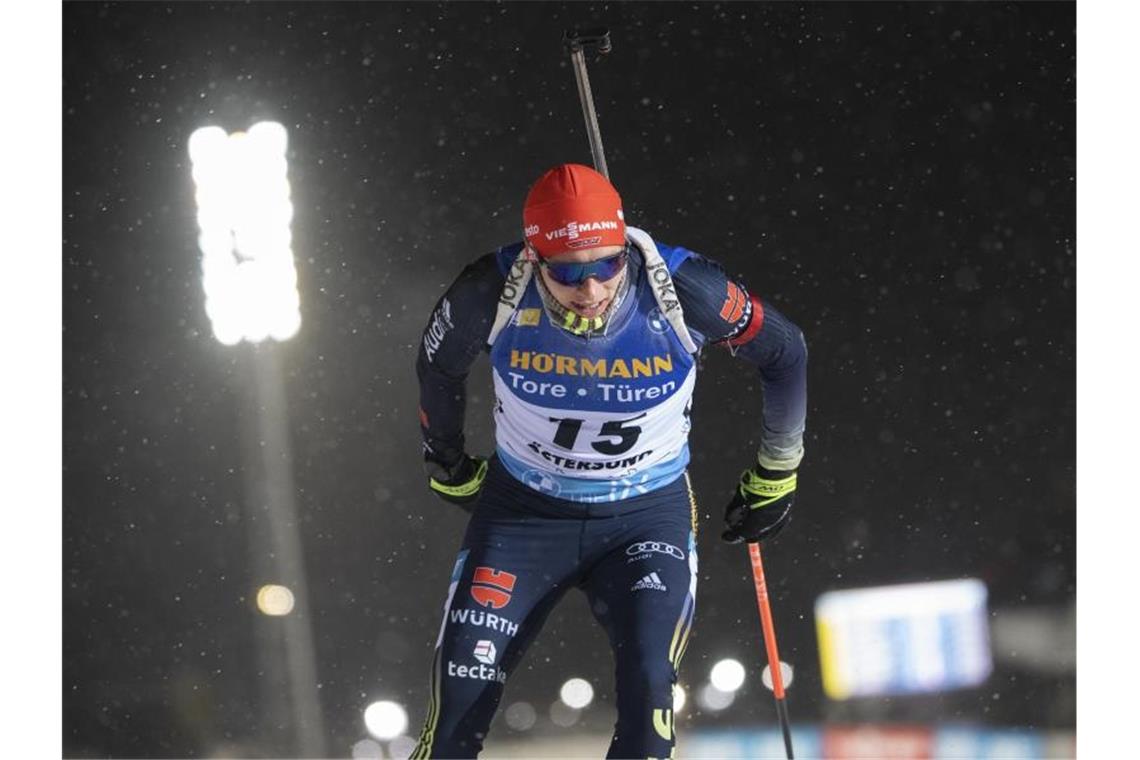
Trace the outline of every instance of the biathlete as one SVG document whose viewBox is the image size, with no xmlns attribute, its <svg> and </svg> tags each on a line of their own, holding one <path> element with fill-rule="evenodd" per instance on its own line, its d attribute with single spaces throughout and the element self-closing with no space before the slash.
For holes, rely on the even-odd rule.
<svg viewBox="0 0 1140 760">
<path fill-rule="evenodd" d="M 416 365 L 420 386 L 420 420 L 429 488 L 472 513 L 453 571 L 434 657 L 428 715 L 412 758 L 477 757 L 509 676 L 562 594 L 580 587 L 611 642 L 616 665 L 617 720 L 607 757 L 670 757 L 675 745 L 672 691 L 693 622 L 697 586 L 696 508 L 688 476 L 690 415 L 698 352 L 707 344 L 720 345 L 757 368 L 762 387 L 761 438 L 756 460 L 741 476 L 726 511 L 726 542 L 769 539 L 787 523 L 794 498 L 806 416 L 806 345 L 800 329 L 712 260 L 683 247 L 667 245 L 625 223 L 620 196 L 606 178 L 586 166 L 565 163 L 546 172 L 530 189 L 523 210 L 524 238 L 468 265 L 437 303 L 424 334 Z M 495 452 L 487 459 L 466 453 L 463 432 L 467 373 L 479 352 L 489 351 L 494 385 Z"/>
</svg>

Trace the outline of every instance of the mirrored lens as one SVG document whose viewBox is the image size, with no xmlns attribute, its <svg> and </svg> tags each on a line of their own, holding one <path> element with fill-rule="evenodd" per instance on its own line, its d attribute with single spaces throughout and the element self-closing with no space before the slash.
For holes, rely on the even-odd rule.
<svg viewBox="0 0 1140 760">
<path fill-rule="evenodd" d="M 545 263 L 546 268 L 552 278 L 560 284 L 574 286 L 578 285 L 590 277 L 594 277 L 603 282 L 612 278 L 620 272 L 626 263 L 626 252 L 622 251 L 618 254 L 591 262 L 581 263 Z"/>
</svg>

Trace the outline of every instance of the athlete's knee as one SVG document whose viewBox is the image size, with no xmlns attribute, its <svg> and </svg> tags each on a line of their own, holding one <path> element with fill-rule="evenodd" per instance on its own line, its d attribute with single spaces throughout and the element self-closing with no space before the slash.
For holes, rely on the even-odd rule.
<svg viewBox="0 0 1140 760">
<path fill-rule="evenodd" d="M 667 704 L 671 699 L 673 686 L 676 680 L 676 672 L 667 661 L 658 663 L 642 662 L 631 663 L 618 668 L 616 688 L 619 693 L 628 695 L 630 699 L 640 702 L 657 703 L 662 698 L 667 698 Z"/>
<path fill-rule="evenodd" d="M 447 668 L 437 690 L 434 686 L 425 721 L 416 749 L 410 756 L 413 760 L 424 758 L 473 758 L 479 754 L 502 692 L 501 683 L 488 683 L 463 677 L 455 678 L 451 673 L 453 662 L 447 659 Z"/>
</svg>

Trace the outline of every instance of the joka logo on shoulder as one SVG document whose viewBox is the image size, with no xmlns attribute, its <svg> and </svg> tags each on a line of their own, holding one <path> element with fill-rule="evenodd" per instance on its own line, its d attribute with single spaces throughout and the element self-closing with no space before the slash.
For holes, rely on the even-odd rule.
<svg viewBox="0 0 1140 760">
<path fill-rule="evenodd" d="M 475 568 L 470 591 L 472 598 L 482 606 L 494 609 L 500 609 L 508 604 L 517 579 L 515 575 L 488 567 L 479 567 Z"/>
</svg>

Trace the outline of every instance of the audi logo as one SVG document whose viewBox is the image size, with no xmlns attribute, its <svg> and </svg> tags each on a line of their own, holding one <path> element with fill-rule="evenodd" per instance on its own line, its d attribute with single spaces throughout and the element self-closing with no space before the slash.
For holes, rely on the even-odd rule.
<svg viewBox="0 0 1140 760">
<path fill-rule="evenodd" d="M 655 541 L 645 541 L 630 545 L 625 552 L 631 556 L 644 553 L 660 553 L 667 554 L 679 560 L 684 560 L 684 553 L 677 547 L 667 543 Z"/>
</svg>

